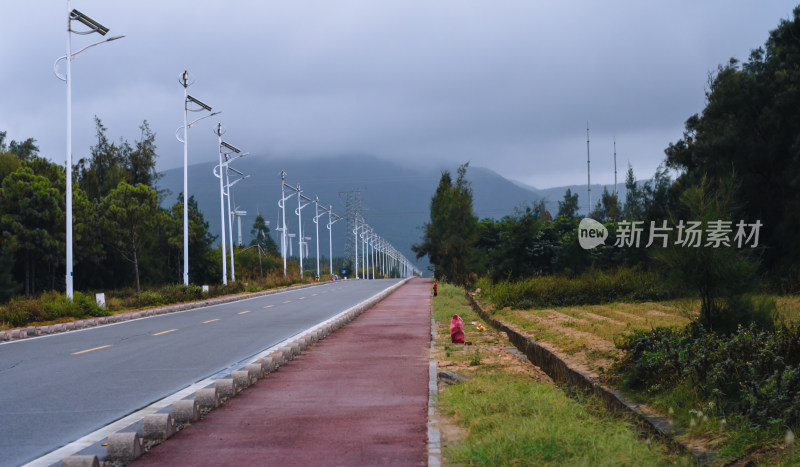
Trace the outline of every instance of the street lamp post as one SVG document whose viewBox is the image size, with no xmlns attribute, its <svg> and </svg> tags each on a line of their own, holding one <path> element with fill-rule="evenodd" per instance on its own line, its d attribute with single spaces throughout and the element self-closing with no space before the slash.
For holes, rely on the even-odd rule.
<svg viewBox="0 0 800 467">
<path fill-rule="evenodd" d="M 214 133 L 218 135 L 219 161 L 219 165 L 214 168 L 214 175 L 220 178 L 221 237 L 221 243 L 223 284 L 227 284 L 226 253 L 226 230 L 224 200 L 227 189 L 228 203 L 228 212 L 230 216 L 230 187 L 247 176 L 229 166 L 232 161 L 248 155 L 250 153 L 241 153 L 240 149 L 226 142 L 222 141 L 221 137 L 225 132 L 221 124 L 218 123 L 217 128 Z M 231 279 L 235 282 L 235 270 L 233 250 L 232 231 L 231 221 L 227 222 L 229 228 L 228 237 L 230 241 L 231 259 Z M 234 171 L 243 177 L 232 182 L 230 181 L 229 171 Z M 238 155 L 234 157 L 229 156 L 234 153 Z"/>
<path fill-rule="evenodd" d="M 212 111 L 211 107 L 188 94 L 188 86 L 190 86 L 188 71 L 184 70 L 179 80 L 184 89 L 184 113 L 183 140 L 178 136 L 176 131 L 176 138 L 184 144 L 183 185 L 183 284 L 189 286 L 189 257 L 188 253 L 189 233 L 188 208 L 188 129 L 195 123 L 203 119 L 219 114 L 220 112 L 214 112 L 188 123 L 188 112 Z M 191 109 L 189 105 L 194 105 L 200 108 Z"/>
<path fill-rule="evenodd" d="M 376 246 L 377 235 L 375 234 L 371 237 L 370 244 L 370 245 L 372 249 L 372 278 L 374 281 L 375 277 L 376 262 L 378 258 L 375 246 Z"/>
<path fill-rule="evenodd" d="M 332 225 L 337 221 L 342 219 L 337 215 L 335 220 L 332 220 L 332 217 L 335 216 L 332 212 L 332 205 L 329 205 L 328 211 L 328 215 L 329 219 L 328 222 L 327 227 L 329 231 L 329 249 L 330 273 L 332 277 L 334 275 L 333 271 L 332 260 Z"/>
<path fill-rule="evenodd" d="M 299 258 L 300 274 L 302 279 L 304 275 L 303 266 L 303 249 L 302 251 L 303 234 L 301 214 L 301 210 L 309 204 L 308 202 L 305 204 L 301 204 L 304 199 L 310 202 L 311 200 L 303 196 L 299 183 L 296 188 L 298 199 L 298 207 L 295 211 L 298 216 L 298 235 Z"/>
<path fill-rule="evenodd" d="M 362 274 L 362 278 L 369 279 L 368 268 L 369 268 L 368 259 L 368 250 L 366 242 L 367 231 L 368 225 L 364 224 L 360 235 L 362 246 L 362 265 L 363 269 Z"/>
<path fill-rule="evenodd" d="M 220 201 L 221 223 L 221 244 L 222 266 L 222 279 L 223 285 L 227 285 L 227 274 L 226 251 L 225 226 L 224 203 L 224 198 L 223 194 L 224 186 L 224 182 L 222 174 L 223 167 L 222 136 L 224 133 L 221 123 L 218 123 L 216 133 L 218 136 L 219 174 L 218 176 L 220 180 Z"/>
<path fill-rule="evenodd" d="M 248 155 L 250 153 L 244 153 L 230 159 L 225 163 L 226 169 L 225 173 L 226 177 L 226 192 L 228 208 L 228 230 L 229 230 L 228 234 L 230 251 L 231 271 L 231 280 L 236 282 L 235 273 L 234 247 L 233 236 L 233 220 L 235 212 L 232 210 L 231 205 L 233 196 L 232 193 L 232 187 L 237 183 L 249 177 L 249 175 L 246 175 L 230 166 L 230 162 L 238 158 Z M 222 145 L 236 152 L 240 152 L 236 148 L 223 141 Z M 231 181 L 231 172 L 233 172 L 241 177 Z M 239 231 L 241 232 L 241 227 Z"/>
<path fill-rule="evenodd" d="M 66 55 L 57 59 L 54 65 L 54 71 L 57 77 L 66 83 L 67 87 L 66 96 L 66 110 L 67 114 L 66 135 L 66 270 L 65 278 L 66 296 L 71 300 L 74 294 L 73 243 L 72 194 L 72 140 L 71 109 L 72 105 L 71 90 L 71 61 L 82 52 L 97 45 L 125 37 L 124 35 L 116 36 L 88 45 L 76 52 L 72 53 L 71 40 L 71 34 L 85 35 L 96 33 L 104 36 L 109 32 L 108 28 L 85 15 L 77 10 L 71 9 L 71 1 L 67 0 L 67 36 Z M 76 31 L 72 29 L 72 21 L 77 21 L 90 28 L 85 31 Z M 60 75 L 56 68 L 61 60 L 66 60 L 66 75 Z"/>
<path fill-rule="evenodd" d="M 358 266 L 358 248 L 359 240 L 358 229 L 359 229 L 358 225 L 358 221 L 357 216 L 354 221 L 355 227 L 353 231 L 354 237 L 354 252 L 355 265 L 354 269 L 355 273 L 355 279 L 359 279 Z"/>
<path fill-rule="evenodd" d="M 316 277 L 318 281 L 321 276 L 320 265 L 319 242 L 319 219 L 321 215 L 319 212 L 319 197 L 315 195 L 315 201 L 314 199 L 315 207 L 315 214 L 313 220 L 315 227 L 316 235 L 315 239 L 316 247 Z"/>
<path fill-rule="evenodd" d="M 285 277 L 287 274 L 287 263 L 286 240 L 286 231 L 285 208 L 285 201 L 288 199 L 285 195 L 285 172 L 281 171 L 281 200 L 279 203 L 279 207 L 281 208 L 282 216 L 282 226 L 280 227 L 281 233 L 281 250 L 283 262 L 283 272 Z"/>
</svg>

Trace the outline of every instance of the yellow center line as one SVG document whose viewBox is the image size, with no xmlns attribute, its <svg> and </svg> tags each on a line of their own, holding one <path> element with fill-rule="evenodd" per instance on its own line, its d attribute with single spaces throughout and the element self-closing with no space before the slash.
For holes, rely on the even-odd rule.
<svg viewBox="0 0 800 467">
<path fill-rule="evenodd" d="M 317 296 L 318 294 L 317 293 L 313 293 L 312 296 Z"/>
<path fill-rule="evenodd" d="M 299 300 L 303 300 L 307 297 L 300 297 Z"/>
<path fill-rule="evenodd" d="M 275 305 L 268 305 L 263 308 L 265 309 L 270 308 L 274 306 Z"/>
<path fill-rule="evenodd" d="M 218 318 L 215 319 L 213 319 L 206 321 L 204 321 L 203 324 L 207 324 L 210 323 L 221 320 Z"/>
<path fill-rule="evenodd" d="M 157 336 L 172 332 L 179 330 L 177 329 L 172 329 L 170 330 L 169 330 L 157 333 L 152 334 L 152 336 Z"/>
<path fill-rule="evenodd" d="M 248 313 L 249 313 L 253 310 L 247 310 L 245 311 L 237 313 L 240 315 Z"/>
<path fill-rule="evenodd" d="M 285 304 L 287 303 L 291 303 L 293 301 L 291 300 L 288 300 L 281 302 Z"/>
<path fill-rule="evenodd" d="M 107 348 L 112 346 L 110 345 L 106 345 L 98 347 L 72 353 L 72 355 L 77 355 L 87 353 L 93 351 L 102 349 Z"/>
</svg>

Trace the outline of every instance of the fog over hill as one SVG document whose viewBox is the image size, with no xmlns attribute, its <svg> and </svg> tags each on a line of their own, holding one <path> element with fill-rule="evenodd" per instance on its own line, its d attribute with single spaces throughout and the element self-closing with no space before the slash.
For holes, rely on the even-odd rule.
<svg viewBox="0 0 800 467">
<path fill-rule="evenodd" d="M 370 156 L 345 156 L 312 160 L 281 159 L 259 156 L 248 156 L 233 163 L 236 169 L 251 176 L 233 186 L 233 200 L 238 208 L 248 212 L 242 221 L 242 237 L 245 244 L 251 242 L 250 230 L 258 212 L 270 221 L 271 234 L 278 240 L 274 228 L 279 225 L 280 172 L 285 170 L 287 183 L 293 186 L 299 184 L 303 194 L 311 198 L 318 196 L 321 204 L 332 205 L 335 214 L 345 215 L 345 202 L 341 192 L 360 189 L 364 217 L 371 226 L 410 259 L 415 259 L 410 245 L 421 241 L 423 223 L 429 220 L 429 205 L 441 175 L 441 170 L 420 171 Z M 515 208 L 544 199 L 548 208 L 554 215 L 567 187 L 538 190 L 507 179 L 488 168 L 469 167 L 467 177 L 472 183 L 475 214 L 480 218 L 500 218 L 514 212 Z M 217 236 L 220 232 L 220 212 L 219 181 L 212 173 L 215 163 L 189 165 L 189 193 L 195 197 L 212 233 Z M 163 202 L 164 206 L 173 204 L 182 190 L 183 178 L 182 168 L 164 171 L 158 187 L 171 191 Z M 333 239 L 335 257 L 344 253 L 345 221 L 334 224 Z M 303 227 L 305 234 L 314 238 L 313 204 L 303 209 Z M 296 197 L 287 202 L 287 224 L 291 232 L 297 232 Z M 327 256 L 328 246 L 324 217 L 320 227 L 320 253 Z M 602 185 L 593 186 L 593 199 L 602 192 Z M 585 193 L 586 185 L 570 187 L 575 191 Z M 417 263 L 421 269 L 428 265 L 424 259 Z M 312 241 L 309 247 L 312 257 L 316 247 Z M 447 167 L 455 175 L 456 167 Z"/>
</svg>

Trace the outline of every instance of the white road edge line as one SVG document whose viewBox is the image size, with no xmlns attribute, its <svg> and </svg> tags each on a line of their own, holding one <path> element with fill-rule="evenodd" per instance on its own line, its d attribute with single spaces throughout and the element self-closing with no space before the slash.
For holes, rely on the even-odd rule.
<svg viewBox="0 0 800 467">
<path fill-rule="evenodd" d="M 289 293 L 296 292 L 311 287 L 305 287 L 298 289 L 281 291 L 252 297 L 243 298 L 239 300 L 234 300 L 229 302 L 214 304 L 172 312 L 164 313 L 159 315 L 145 316 L 138 318 L 132 319 L 90 327 L 63 332 L 31 337 L 4 342 L 0 342 L 0 346 L 5 345 L 9 345 L 31 341 L 39 339 L 69 335 L 73 333 L 94 330 L 141 320 L 173 315 L 210 308 L 257 299 Z M 313 287 L 323 287 L 330 284 L 314 284 Z M 143 310 L 131 310 L 134 311 L 145 311 Z"/>
</svg>

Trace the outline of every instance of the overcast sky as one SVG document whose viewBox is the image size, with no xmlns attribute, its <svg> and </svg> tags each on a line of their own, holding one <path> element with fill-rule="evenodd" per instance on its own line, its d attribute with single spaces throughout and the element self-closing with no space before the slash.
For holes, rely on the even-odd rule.
<svg viewBox="0 0 800 467">
<path fill-rule="evenodd" d="M 70 5 L 127 38 L 87 50 L 73 61 L 73 152 L 75 159 L 87 155 L 95 139 L 93 116 L 100 116 L 111 138 L 138 139 L 140 122 L 146 118 L 157 135 L 160 170 L 182 166 L 183 147 L 173 135 L 183 123 L 183 91 L 177 77 L 186 68 L 195 80 L 188 92 L 223 113 L 195 125 L 190 131 L 190 162 L 204 162 L 217 159 L 213 127 L 219 120 L 227 129 L 226 140 L 260 157 L 311 157 L 347 154 L 368 154 L 422 167 L 465 162 L 494 169 L 503 175 L 541 188 L 586 182 L 586 123 L 591 127 L 592 183 L 613 183 L 612 138 L 616 137 L 620 179 L 629 160 L 640 179 L 649 177 L 664 158 L 663 149 L 681 136 L 684 120 L 703 108 L 707 75 L 731 57 L 746 60 L 751 49 L 761 46 L 781 19 L 790 17 L 794 1 L 768 0 L 561 1 L 459 0 L 266 1 L 144 0 L 137 1 L 73 0 Z M 35 137 L 44 156 L 65 164 L 65 85 L 52 74 L 54 60 L 66 52 L 66 0 L 4 0 L 0 45 L 0 127 L 15 141 Z M 100 38 L 96 35 L 73 37 L 73 51 Z"/>
</svg>

